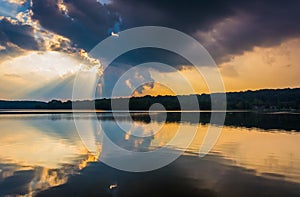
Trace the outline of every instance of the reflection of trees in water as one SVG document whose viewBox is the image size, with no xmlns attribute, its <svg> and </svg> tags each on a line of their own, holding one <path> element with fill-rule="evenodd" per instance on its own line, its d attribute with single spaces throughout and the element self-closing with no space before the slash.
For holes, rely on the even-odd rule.
<svg viewBox="0 0 300 197">
<path fill-rule="evenodd" d="M 296 131 L 300 131 L 300 127 L 299 120 L 300 114 L 294 114 L 290 113 L 282 114 L 272 114 L 249 112 L 226 112 L 226 117 L 224 125 L 227 126 L 243 127 L 250 128 L 258 128 L 268 130 L 272 129 L 277 130 Z M 196 121 L 194 117 L 194 113 L 199 113 L 197 112 L 188 112 L 183 120 L 181 120 L 181 113 L 173 112 L 168 112 L 167 115 L 167 122 L 186 122 L 192 124 L 210 124 L 210 118 L 211 112 L 200 112 L 200 121 Z M 138 121 L 142 121 L 146 123 L 150 123 L 150 119 L 149 114 L 145 113 L 143 114 L 132 114 L 133 120 Z M 161 118 L 158 112 L 151 120 L 159 122 Z M 124 116 L 124 121 L 128 120 Z"/>
</svg>

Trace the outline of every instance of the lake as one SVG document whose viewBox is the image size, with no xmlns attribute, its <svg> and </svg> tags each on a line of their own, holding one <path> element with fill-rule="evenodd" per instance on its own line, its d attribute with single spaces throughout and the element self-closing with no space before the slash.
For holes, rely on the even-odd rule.
<svg viewBox="0 0 300 197">
<path fill-rule="evenodd" d="M 200 113 L 200 121 L 193 121 L 193 117 L 200 112 L 186 112 L 186 120 L 181 120 L 181 114 L 177 112 L 168 112 L 164 118 L 162 113 L 155 113 L 151 115 L 141 112 L 131 113 L 131 117 L 118 112 L 114 118 L 112 113 L 98 112 L 96 118 L 88 112 L 74 114 L 61 111 L 52 112 L 48 111 L 1 111 L 0 116 L 0 196 L 16 196 L 20 195 L 31 196 L 251 196 L 255 195 L 280 196 L 300 196 L 300 126 L 299 121 L 300 113 L 277 113 L 227 112 L 224 126 L 217 141 L 208 154 L 203 157 L 199 157 L 199 150 L 210 126 L 220 128 L 222 125 L 210 124 L 210 112 L 204 112 Z M 181 140 L 192 130 L 196 131 L 193 141 L 187 147 L 173 146 L 168 146 L 168 154 L 173 154 L 177 151 L 184 150 L 183 154 L 173 162 L 161 168 L 145 172 L 129 172 L 113 168 L 101 161 L 101 156 L 105 155 L 105 142 L 101 141 L 104 132 L 106 136 L 123 149 L 138 152 L 144 152 L 157 150 L 167 145 L 170 140 L 176 135 L 179 127 L 182 128 Z M 78 133 L 74 121 L 75 120 L 85 126 L 85 122 L 99 122 L 103 131 L 93 130 L 93 125 L 87 125 L 84 132 Z M 110 153 L 122 163 L 125 159 L 116 152 Z M 125 132 L 120 128 L 127 128 Z"/>
</svg>

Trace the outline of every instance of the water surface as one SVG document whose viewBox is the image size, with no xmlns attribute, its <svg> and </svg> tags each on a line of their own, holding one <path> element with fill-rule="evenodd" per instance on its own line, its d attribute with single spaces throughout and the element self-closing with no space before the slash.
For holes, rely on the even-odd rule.
<svg viewBox="0 0 300 197">
<path fill-rule="evenodd" d="M 39 196 L 66 196 L 70 195 L 85 196 L 172 196 L 176 195 L 197 196 L 226 196 L 277 195 L 300 195 L 300 141 L 299 114 L 280 113 L 270 114 L 262 114 L 246 112 L 234 112 L 228 113 L 222 132 L 216 144 L 207 156 L 199 158 L 199 149 L 207 132 L 208 126 L 217 127 L 221 125 L 209 124 L 210 113 L 201 113 L 199 121 L 180 120 L 180 113 L 168 113 L 166 124 L 158 113 L 149 117 L 147 113 L 132 113 L 133 124 L 130 117 L 120 114 L 118 116 L 119 126 L 116 122 L 111 113 L 98 113 L 98 120 L 88 113 L 81 113 L 73 114 L 60 111 L 56 113 L 4 113 L 0 115 L 0 196 L 14 196 L 18 195 Z M 91 152 L 87 146 L 82 141 L 76 130 L 74 123 L 74 117 L 78 121 L 84 122 L 88 120 L 100 121 L 103 131 L 118 145 L 128 150 L 137 151 L 147 151 L 157 149 L 167 144 L 176 134 L 178 127 L 182 126 L 186 132 L 197 129 L 197 133 L 193 141 L 182 156 L 172 163 L 158 170 L 141 173 L 133 173 L 117 170 L 110 167 L 98 160 L 102 152 L 103 145 L 96 130 L 95 135 L 87 138 L 90 146 L 96 150 Z M 171 147 L 170 154 L 174 151 L 183 149 L 186 147 Z M 141 134 L 150 136 L 143 138 L 135 136 Z M 129 128 L 126 132 L 119 128 Z M 92 128 L 87 126 L 87 131 Z"/>
</svg>

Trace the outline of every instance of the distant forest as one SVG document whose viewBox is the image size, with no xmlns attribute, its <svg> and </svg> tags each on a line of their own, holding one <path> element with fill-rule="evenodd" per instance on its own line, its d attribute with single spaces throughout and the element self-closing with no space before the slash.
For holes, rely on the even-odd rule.
<svg viewBox="0 0 300 197">
<path fill-rule="evenodd" d="M 230 92 L 226 93 L 227 99 L 227 109 L 230 110 L 274 110 L 272 111 L 281 110 L 300 110 L 300 88 L 292 89 L 288 88 L 286 89 L 269 89 L 253 91 L 235 92 Z M 154 96 L 134 97 L 130 98 L 129 105 L 129 110 L 147 110 L 155 103 L 160 103 L 168 110 L 181 110 L 178 97 L 185 102 L 189 102 L 191 95 L 184 95 L 182 96 Z M 0 109 L 72 109 L 72 101 L 63 102 L 59 100 L 53 100 L 48 102 L 36 101 L 0 101 Z M 96 109 L 111 110 L 111 101 L 115 104 L 117 110 L 123 110 L 126 103 L 127 99 L 121 98 L 112 99 L 105 98 L 101 99 L 98 99 L 94 101 L 74 101 L 77 107 L 84 109 L 91 109 L 95 106 Z M 201 110 L 211 110 L 211 100 L 210 102 L 211 95 L 207 94 L 202 94 L 200 95 L 195 95 L 198 101 L 199 106 Z M 192 105 L 190 110 L 193 110 Z"/>
</svg>

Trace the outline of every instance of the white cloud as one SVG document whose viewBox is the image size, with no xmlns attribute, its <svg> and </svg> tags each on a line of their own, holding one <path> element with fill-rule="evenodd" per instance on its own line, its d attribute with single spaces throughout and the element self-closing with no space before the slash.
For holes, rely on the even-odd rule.
<svg viewBox="0 0 300 197">
<path fill-rule="evenodd" d="M 22 5 L 28 0 L 7 0 L 8 2 L 9 3 L 21 5 Z"/>
<path fill-rule="evenodd" d="M 110 34 L 114 37 L 119 37 L 119 34 L 113 32 Z"/>
<path fill-rule="evenodd" d="M 6 50 L 6 47 L 1 45 L 0 46 L 0 51 Z"/>
<path fill-rule="evenodd" d="M 133 90 L 132 85 L 129 79 L 128 78 L 125 82 L 126 86 L 130 89 Z"/>
</svg>

